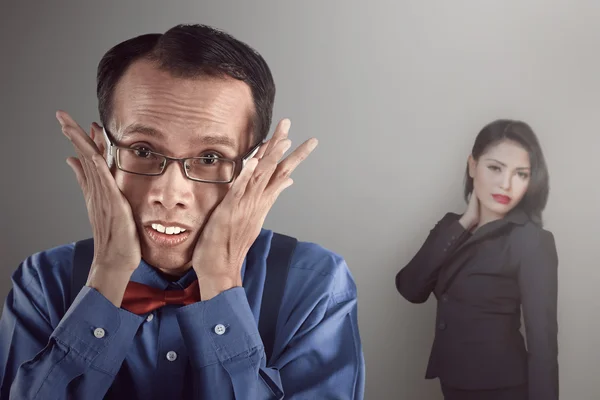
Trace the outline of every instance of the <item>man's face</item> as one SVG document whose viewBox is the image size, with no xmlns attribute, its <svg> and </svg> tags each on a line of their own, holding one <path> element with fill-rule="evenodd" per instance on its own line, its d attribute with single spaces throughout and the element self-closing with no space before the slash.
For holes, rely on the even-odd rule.
<svg viewBox="0 0 600 400">
<path fill-rule="evenodd" d="M 119 82 L 114 95 L 114 105 L 111 126 L 107 127 L 120 147 L 142 146 L 146 149 L 177 158 L 214 155 L 236 160 L 251 148 L 251 124 L 254 108 L 250 87 L 243 82 L 233 79 L 219 78 L 182 79 L 173 77 L 167 72 L 158 70 L 150 62 L 141 61 L 133 64 Z M 113 166 L 112 170 L 117 184 L 131 206 L 139 234 L 142 254 L 145 261 L 167 273 L 180 276 L 190 266 L 193 250 L 200 234 L 211 213 L 226 194 L 232 184 L 223 184 L 196 182 L 185 177 L 181 164 L 170 162 L 161 176 L 143 176 L 124 172 Z M 156 231 L 156 223 L 168 228 L 164 235 Z M 184 232 L 165 238 L 167 232 L 177 232 L 177 228 L 184 228 Z"/>
</svg>

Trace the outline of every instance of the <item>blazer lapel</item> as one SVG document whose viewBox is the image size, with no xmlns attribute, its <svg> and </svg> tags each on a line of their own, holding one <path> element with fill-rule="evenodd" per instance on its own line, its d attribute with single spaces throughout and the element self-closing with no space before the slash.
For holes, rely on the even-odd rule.
<svg viewBox="0 0 600 400">
<path fill-rule="evenodd" d="M 476 230 L 472 235 L 455 250 L 445 263 L 447 265 L 441 269 L 437 286 L 441 293 L 445 292 L 457 274 L 469 261 L 473 255 L 473 252 L 465 252 L 466 249 L 502 231 L 512 224 L 517 224 L 521 225 L 527 222 L 529 218 L 525 212 L 519 209 L 512 211 L 503 218 L 489 223 Z"/>
</svg>

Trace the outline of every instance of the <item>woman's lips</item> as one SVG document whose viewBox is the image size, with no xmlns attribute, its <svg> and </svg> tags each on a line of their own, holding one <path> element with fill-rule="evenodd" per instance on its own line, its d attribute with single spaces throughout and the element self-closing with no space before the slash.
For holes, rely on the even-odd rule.
<svg viewBox="0 0 600 400">
<path fill-rule="evenodd" d="M 511 198 L 507 196 L 503 195 L 494 194 L 492 196 L 496 202 L 506 205 L 506 204 L 510 203 Z"/>
</svg>

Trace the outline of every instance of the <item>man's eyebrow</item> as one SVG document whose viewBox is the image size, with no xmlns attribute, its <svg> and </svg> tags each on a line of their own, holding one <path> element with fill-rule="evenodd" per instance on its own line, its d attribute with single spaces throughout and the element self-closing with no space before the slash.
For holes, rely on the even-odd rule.
<svg viewBox="0 0 600 400">
<path fill-rule="evenodd" d="M 506 167 L 506 164 L 498 160 L 491 158 L 486 158 L 486 160 L 493 161 L 505 167 Z M 517 170 L 530 170 L 530 167 L 518 167 Z"/>
<path fill-rule="evenodd" d="M 125 129 L 121 135 L 121 139 L 125 139 L 134 134 L 137 133 L 145 135 L 152 137 L 160 138 L 164 138 L 165 135 L 160 131 L 156 129 L 142 124 L 135 123 L 130 125 Z"/>
<path fill-rule="evenodd" d="M 226 146 L 236 150 L 236 143 L 228 136 L 216 134 L 212 134 L 204 136 L 198 138 L 198 142 L 204 145 L 211 146 L 217 145 Z"/>
<path fill-rule="evenodd" d="M 127 138 L 136 134 L 140 134 L 159 139 L 163 139 L 168 138 L 166 134 L 159 130 L 142 124 L 134 123 L 125 129 L 121 136 L 121 140 Z M 226 146 L 236 150 L 236 143 L 232 138 L 226 135 L 214 134 L 209 134 L 197 138 L 195 141 L 202 145 L 211 146 L 217 145 Z"/>
</svg>

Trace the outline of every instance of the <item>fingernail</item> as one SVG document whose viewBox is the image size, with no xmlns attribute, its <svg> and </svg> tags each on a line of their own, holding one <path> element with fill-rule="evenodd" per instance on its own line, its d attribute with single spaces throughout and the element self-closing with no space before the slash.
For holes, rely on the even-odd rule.
<svg viewBox="0 0 600 400">
<path fill-rule="evenodd" d="M 285 132 L 287 133 L 289 130 L 291 126 L 291 121 L 288 119 L 284 119 L 282 123 L 282 127 Z"/>
</svg>

